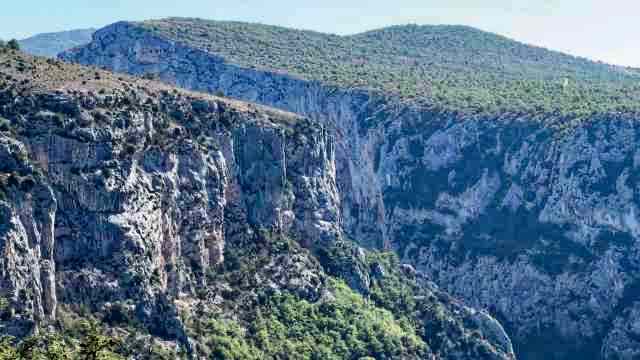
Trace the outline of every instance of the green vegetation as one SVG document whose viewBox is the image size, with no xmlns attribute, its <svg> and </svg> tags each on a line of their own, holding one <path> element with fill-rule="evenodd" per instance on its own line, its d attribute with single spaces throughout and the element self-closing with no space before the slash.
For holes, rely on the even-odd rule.
<svg viewBox="0 0 640 360">
<path fill-rule="evenodd" d="M 392 313 L 398 323 L 411 324 L 415 332 L 434 354 L 439 354 L 460 352 L 469 354 L 469 358 L 480 359 L 493 359 L 496 350 L 485 340 L 484 335 L 477 326 L 472 324 L 468 319 L 462 319 L 453 315 L 457 311 L 454 301 L 448 295 L 434 291 L 419 280 L 414 270 L 403 271 L 397 253 L 368 251 L 364 260 L 351 255 L 355 245 L 349 242 L 337 243 L 327 251 L 329 260 L 328 272 L 345 274 L 345 269 L 369 269 L 370 285 L 367 294 L 368 304 Z"/>
<path fill-rule="evenodd" d="M 538 114 L 559 113 L 564 115 L 581 116 L 596 113 L 640 111 L 640 76 L 637 72 L 522 44 L 500 36 L 463 26 L 397 26 L 351 36 L 339 36 L 264 25 L 182 18 L 170 18 L 141 22 L 142 28 L 164 37 L 222 56 L 229 61 L 247 67 L 288 73 L 307 80 L 316 80 L 328 85 L 346 88 L 359 88 L 382 92 L 401 101 L 424 106 L 435 106 L 448 110 L 478 113 L 524 112 Z"/>
<path fill-rule="evenodd" d="M 367 302 L 341 282 L 334 283 L 333 299 L 325 302 L 310 303 L 288 294 L 273 297 L 268 301 L 263 315 L 256 320 L 253 330 L 259 343 L 268 349 L 267 354 L 282 359 L 288 354 L 300 354 L 300 359 L 357 359 L 368 356 L 380 359 L 409 358 L 420 358 L 425 355 L 426 345 L 417 335 L 414 327 L 410 322 L 397 320 L 392 313 Z"/>
<path fill-rule="evenodd" d="M 5 336 L 0 341 L 0 360 L 120 360 L 124 360 L 123 356 L 119 355 L 115 352 L 119 345 L 119 341 L 112 337 L 103 334 L 101 330 L 95 322 L 88 322 L 86 321 L 82 323 L 83 328 L 82 330 L 83 334 L 80 340 L 64 335 L 45 332 L 27 338 L 15 344 L 13 338 Z"/>
<path fill-rule="evenodd" d="M 13 39 L 8 42 L 7 42 L 6 46 L 10 49 L 15 50 L 20 50 L 20 45 L 17 40 Z"/>
<path fill-rule="evenodd" d="M 405 318 L 398 318 L 390 311 L 377 306 L 362 295 L 349 288 L 341 279 L 325 275 L 321 266 L 307 250 L 301 248 L 296 241 L 268 231 L 260 231 L 253 240 L 240 244 L 228 244 L 225 262 L 220 268 L 207 274 L 210 282 L 216 284 L 227 283 L 232 290 L 223 295 L 234 311 L 234 317 L 215 314 L 191 317 L 183 316 L 183 320 L 204 351 L 216 359 L 360 359 L 367 356 L 379 359 L 393 359 L 400 358 L 413 359 L 424 358 L 430 348 L 417 333 L 415 324 Z M 256 279 L 267 274 L 284 272 L 294 278 L 286 283 L 299 283 L 298 274 L 287 268 L 282 268 L 289 259 L 297 259 L 297 263 L 291 264 L 295 269 L 304 264 L 305 271 L 317 274 L 322 279 L 318 289 L 310 293 L 325 293 L 320 298 L 300 289 L 275 290 L 266 285 L 271 281 L 260 281 Z"/>
<path fill-rule="evenodd" d="M 191 335 L 197 342 L 200 350 L 216 359 L 415 359 L 428 358 L 431 354 L 468 353 L 470 358 L 485 359 L 496 351 L 486 342 L 478 329 L 454 316 L 447 299 L 420 284 L 413 275 L 401 273 L 398 257 L 392 253 L 367 252 L 364 258 L 351 255 L 358 249 L 350 242 L 339 242 L 318 256 L 319 262 L 295 241 L 263 230 L 253 239 L 241 244 L 229 244 L 224 265 L 206 275 L 212 283 L 225 284 L 231 289 L 223 295 L 226 301 L 220 307 L 233 309 L 230 314 L 198 314 L 194 316 L 181 316 Z M 283 268 L 289 259 L 311 262 L 304 265 L 305 272 L 318 274 L 322 280 L 315 291 L 292 288 L 277 290 L 267 285 L 275 279 L 266 280 L 260 277 L 290 269 Z M 357 271 L 370 279 L 370 287 L 363 293 L 357 293 L 345 283 L 349 275 Z M 300 284 L 296 271 L 287 274 L 294 277 L 286 282 Z M 294 269 L 300 268 L 300 263 L 292 263 Z"/>
<path fill-rule="evenodd" d="M 399 321 L 388 311 L 375 307 L 339 281 L 334 281 L 333 297 L 325 301 L 311 302 L 289 293 L 263 295 L 261 304 L 251 313 L 249 322 L 243 327 L 236 322 L 228 319 L 212 319 L 203 321 L 198 326 L 204 334 L 202 341 L 208 347 L 213 358 L 220 359 L 358 359 L 369 356 L 378 359 L 413 358 L 422 358 L 427 352 L 427 347 L 423 340 L 418 337 L 412 324 L 405 321 Z"/>
</svg>

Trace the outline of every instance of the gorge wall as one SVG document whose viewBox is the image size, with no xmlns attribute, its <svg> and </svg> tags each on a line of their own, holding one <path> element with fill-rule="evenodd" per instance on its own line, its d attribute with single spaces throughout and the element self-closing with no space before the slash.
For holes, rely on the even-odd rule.
<svg viewBox="0 0 640 360">
<path fill-rule="evenodd" d="M 82 320 L 96 321 L 122 343 L 120 352 L 132 356 L 200 359 L 238 356 L 249 359 L 321 356 L 331 358 L 376 356 L 385 358 L 514 360 L 513 345 L 499 322 L 485 312 L 464 305 L 392 255 L 364 250 L 345 237 L 336 158 L 336 136 L 327 126 L 281 110 L 174 88 L 160 83 L 28 55 L 0 47 L 0 252 L 0 333 L 20 339 L 53 329 L 64 334 L 81 330 Z"/>
<path fill-rule="evenodd" d="M 195 295 L 199 288 L 207 286 L 206 269 L 222 263 L 225 243 L 252 237 L 251 232 L 261 228 L 271 229 L 301 239 L 310 247 L 331 243 L 340 237 L 338 199 L 336 195 L 333 141 L 325 130 L 293 115 L 256 109 L 245 111 L 233 104 L 178 96 L 168 92 L 160 99 L 145 97 L 143 101 L 136 93 L 117 92 L 100 95 L 93 93 L 46 93 L 15 97 L 10 92 L 1 92 L 0 97 L 4 117 L 15 119 L 19 134 L 1 133 L 0 138 L 2 224 L 0 234 L 4 256 L 1 265 L 4 297 L 9 303 L 13 320 L 4 331 L 21 337 L 30 330 L 29 324 L 55 318 L 57 302 L 99 308 L 115 302 L 134 298 L 144 319 L 156 316 L 158 301 Z"/>
<path fill-rule="evenodd" d="M 507 114 L 490 118 L 427 110 L 400 104 L 365 91 L 334 88 L 276 73 L 240 67 L 226 62 L 224 58 L 143 32 L 133 23 L 118 23 L 98 31 L 90 45 L 61 54 L 61 59 L 137 75 L 150 74 L 170 83 L 198 91 L 216 92 L 298 113 L 323 123 L 335 141 L 335 195 L 327 196 L 336 207 L 331 211 L 349 236 L 366 247 L 392 249 L 444 289 L 465 300 L 469 305 L 488 309 L 505 323 L 516 344 L 516 353 L 523 359 L 629 359 L 640 354 L 637 305 L 640 298 L 638 269 L 640 229 L 639 215 L 640 191 L 640 126 L 635 118 L 622 116 L 571 121 L 554 116 L 532 118 L 525 114 Z"/>
</svg>

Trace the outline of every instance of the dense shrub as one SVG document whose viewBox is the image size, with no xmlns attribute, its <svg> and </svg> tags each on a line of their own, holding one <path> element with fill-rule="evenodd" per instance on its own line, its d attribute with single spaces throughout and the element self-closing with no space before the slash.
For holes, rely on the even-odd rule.
<svg viewBox="0 0 640 360">
<path fill-rule="evenodd" d="M 6 46 L 10 49 L 15 50 L 20 50 L 20 45 L 17 40 L 13 39 L 8 42 L 7 42 Z"/>
<path fill-rule="evenodd" d="M 369 356 L 377 359 L 422 358 L 427 352 L 428 346 L 416 335 L 414 327 L 406 321 L 399 321 L 389 312 L 371 305 L 360 295 L 354 292 L 341 282 L 335 281 L 332 286 L 334 287 L 334 297 L 326 301 L 313 303 L 289 293 L 263 295 L 263 303 L 255 309 L 246 329 L 230 319 L 212 319 L 199 326 L 206 335 L 205 343 L 210 348 L 213 358 L 220 359 L 358 359 Z"/>
<path fill-rule="evenodd" d="M 82 339 L 75 339 L 64 335 L 51 333 L 44 331 L 37 335 L 32 336 L 16 343 L 13 338 L 5 336 L 0 341 L 0 360 L 29 360 L 36 359 L 59 360 L 124 360 L 123 356 L 119 355 L 115 352 L 119 344 L 119 340 L 109 336 L 104 335 L 96 323 L 88 322 L 83 322 L 84 332 Z"/>
<path fill-rule="evenodd" d="M 251 330 L 256 342 L 263 348 L 268 357 L 285 358 L 287 354 L 297 354 L 296 359 L 358 359 L 368 356 L 378 359 L 421 358 L 427 349 L 426 344 L 416 335 L 415 330 L 410 324 L 398 320 L 388 311 L 367 303 L 364 298 L 340 282 L 335 282 L 334 299 L 325 302 L 311 303 L 288 294 L 274 296 L 269 299 L 261 316 L 257 318 Z"/>
</svg>

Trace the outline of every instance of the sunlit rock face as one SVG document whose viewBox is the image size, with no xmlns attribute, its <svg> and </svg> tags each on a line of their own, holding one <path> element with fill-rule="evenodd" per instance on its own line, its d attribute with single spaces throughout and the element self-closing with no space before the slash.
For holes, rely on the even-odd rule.
<svg viewBox="0 0 640 360">
<path fill-rule="evenodd" d="M 243 106 L 223 101 L 193 99 L 165 92 L 163 97 L 140 100 L 139 96 L 117 91 L 104 96 L 89 92 L 29 94 L 17 96 L 1 93 L 3 115 L 15 119 L 17 131 L 0 133 L 0 250 L 4 253 L 0 262 L 0 286 L 9 322 L 3 322 L 3 331 L 19 336 L 29 334 L 35 325 L 55 319 L 58 301 L 76 306 L 82 304 L 99 310 L 113 302 L 131 300 L 149 319 L 155 316 L 156 304 L 163 299 L 194 296 L 199 288 L 207 286 L 206 271 L 223 262 L 225 243 L 251 237 L 250 229 L 269 229 L 301 239 L 311 248 L 328 245 L 340 238 L 339 201 L 336 190 L 333 139 L 325 129 L 293 115 L 256 109 L 248 111 Z"/>
</svg>

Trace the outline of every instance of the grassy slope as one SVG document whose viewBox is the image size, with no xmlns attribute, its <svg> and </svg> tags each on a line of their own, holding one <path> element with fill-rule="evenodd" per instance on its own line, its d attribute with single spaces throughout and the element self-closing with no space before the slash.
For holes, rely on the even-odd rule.
<svg viewBox="0 0 640 360">
<path fill-rule="evenodd" d="M 161 36 L 222 56 L 230 62 L 253 68 L 284 72 L 302 78 L 348 88 L 363 88 L 380 91 L 406 102 L 442 107 L 450 110 L 491 113 L 526 111 L 540 113 L 558 112 L 582 115 L 598 112 L 634 112 L 640 110 L 640 75 L 633 71 L 523 44 L 504 37 L 463 26 L 397 26 L 350 36 L 340 36 L 264 25 L 181 18 L 172 18 L 138 23 L 143 27 Z"/>
</svg>

